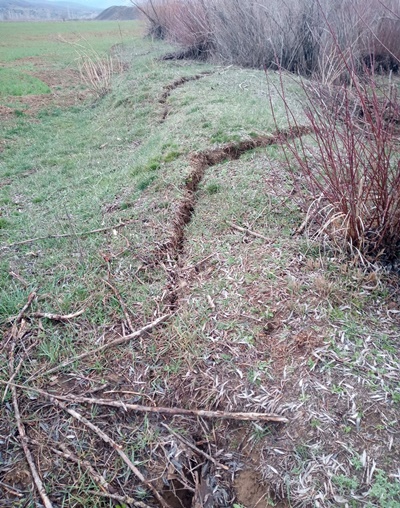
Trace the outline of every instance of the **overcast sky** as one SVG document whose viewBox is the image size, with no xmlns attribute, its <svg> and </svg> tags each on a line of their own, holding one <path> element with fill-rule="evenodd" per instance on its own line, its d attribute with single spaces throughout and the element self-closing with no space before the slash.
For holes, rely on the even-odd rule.
<svg viewBox="0 0 400 508">
<path fill-rule="evenodd" d="M 118 5 L 126 5 L 130 6 L 132 5 L 130 1 L 128 0 L 46 0 L 51 2 L 54 1 L 68 1 L 79 4 L 87 6 L 94 7 L 101 9 L 104 9 L 111 6 Z"/>
</svg>

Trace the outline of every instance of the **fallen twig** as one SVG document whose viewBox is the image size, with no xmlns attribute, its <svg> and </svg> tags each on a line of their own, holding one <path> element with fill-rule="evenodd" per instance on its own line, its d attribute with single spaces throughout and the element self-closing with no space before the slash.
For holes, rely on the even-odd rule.
<svg viewBox="0 0 400 508">
<path fill-rule="evenodd" d="M 214 464 L 215 466 L 223 469 L 229 471 L 229 467 L 225 465 L 220 463 L 210 455 L 203 451 L 187 440 L 181 435 L 172 429 L 166 424 L 162 423 L 162 425 L 178 439 L 183 443 L 190 448 L 196 453 L 202 456 Z"/>
<path fill-rule="evenodd" d="M 206 298 L 208 302 L 211 309 L 213 310 L 217 309 L 216 308 L 215 304 L 210 295 L 207 295 Z"/>
<path fill-rule="evenodd" d="M 10 270 L 9 274 L 20 282 L 25 288 L 28 287 L 28 282 L 19 274 L 18 273 L 11 270 Z"/>
<path fill-rule="evenodd" d="M 60 321 L 66 321 L 77 317 L 83 314 L 86 310 L 84 308 L 74 313 L 64 315 L 44 312 L 36 312 L 28 316 L 28 317 L 37 318 L 43 318 L 51 320 Z"/>
<path fill-rule="evenodd" d="M 228 419 L 246 421 L 252 421 L 256 420 L 265 421 L 271 421 L 284 423 L 288 422 L 287 418 L 271 413 L 236 412 L 214 411 L 178 408 L 174 407 L 170 408 L 166 407 L 153 407 L 126 403 L 122 401 L 116 401 L 104 399 L 87 398 L 74 396 L 71 396 L 71 398 L 67 397 L 60 399 L 72 402 L 93 404 L 117 407 L 127 410 L 160 414 L 179 415 L 196 416 L 208 418 L 224 419 Z"/>
<path fill-rule="evenodd" d="M 47 398 L 55 405 L 61 408 L 84 425 L 89 428 L 99 436 L 104 442 L 108 444 L 114 449 L 129 468 L 140 481 L 151 490 L 154 496 L 164 508 L 171 508 L 169 504 L 165 500 L 158 492 L 151 482 L 147 481 L 143 475 L 127 456 L 120 445 L 115 442 L 114 440 L 98 427 L 76 411 L 67 407 L 68 406 L 50 394 L 47 394 Z"/>
<path fill-rule="evenodd" d="M 31 305 L 33 301 L 36 297 L 37 296 L 35 291 L 32 291 L 29 295 L 27 301 L 21 310 L 18 315 L 11 319 L 14 323 L 14 325 L 17 325 L 21 320 L 24 315 L 24 314 Z"/>
<path fill-rule="evenodd" d="M 226 221 L 226 223 L 232 227 L 232 228 L 244 233 L 248 234 L 257 238 L 263 239 L 269 242 L 271 240 L 270 239 L 261 234 L 250 230 L 246 228 L 241 227 L 229 221 Z"/>
<path fill-rule="evenodd" d="M 46 493 L 44 486 L 40 478 L 33 458 L 27 443 L 27 438 L 25 428 L 22 422 L 19 409 L 16 385 L 15 385 L 7 381 L 6 386 L 11 386 L 11 391 L 14 410 L 14 414 L 20 438 L 20 441 L 33 478 L 34 482 L 45 507 L 46 508 L 52 508 L 52 504 Z M 16 343 L 17 335 L 16 335 L 10 347 L 9 370 L 10 379 L 14 379 L 14 354 Z M 28 299 L 28 301 L 24 308 L 32 301 L 34 296 L 33 297 Z"/>
<path fill-rule="evenodd" d="M 37 344 L 37 342 L 35 342 L 29 346 L 26 350 L 24 355 L 20 360 L 12 375 L 8 381 L 5 388 L 1 402 L 4 403 L 5 399 L 7 395 L 8 391 L 10 385 L 18 374 L 27 356 L 29 351 L 34 348 Z"/>
<path fill-rule="evenodd" d="M 133 326 L 132 323 L 128 309 L 119 292 L 110 282 L 104 279 L 105 284 L 109 286 L 115 295 L 121 307 L 124 314 L 129 327 L 130 332 L 134 331 L 133 330 Z"/>
<path fill-rule="evenodd" d="M 182 268 L 182 271 L 192 270 L 193 269 L 197 269 L 200 265 L 204 263 L 211 258 L 215 256 L 215 253 L 213 253 L 211 254 L 205 258 L 194 264 L 186 267 Z"/>
<path fill-rule="evenodd" d="M 96 484 L 100 487 L 101 491 L 90 491 L 89 494 L 107 498 L 115 500 L 121 503 L 124 503 L 142 508 L 150 508 L 149 506 L 128 496 L 119 495 L 110 492 L 110 485 L 101 474 L 97 472 L 87 460 L 81 459 L 63 443 L 57 443 L 60 449 L 50 447 L 53 453 L 73 462 L 79 466 L 79 468 L 84 469 L 91 477 Z M 34 445 L 39 445 L 41 444 L 34 440 L 30 440 Z"/>
<path fill-rule="evenodd" d="M 25 317 L 29 318 L 43 318 L 51 320 L 60 321 L 66 321 L 70 319 L 72 319 L 81 315 L 85 312 L 86 309 L 82 309 L 74 313 L 64 315 L 44 312 L 36 312 L 29 314 L 30 315 Z M 12 317 L 8 318 L 7 322 L 12 322 L 16 318 Z"/>
<path fill-rule="evenodd" d="M 308 214 L 306 218 L 303 222 L 302 222 L 300 226 L 293 232 L 293 236 L 302 234 L 304 231 L 309 221 L 309 219 Z"/>
<path fill-rule="evenodd" d="M 20 491 L 15 489 L 15 487 L 12 487 L 5 483 L 1 481 L 0 480 L 0 485 L 8 492 L 14 496 L 16 496 L 20 498 L 24 497 L 24 496 Z"/>
<path fill-rule="evenodd" d="M 23 320 L 23 315 L 25 311 L 29 308 L 33 301 L 36 297 L 36 292 L 32 291 L 28 296 L 27 302 L 26 302 L 17 316 L 12 319 L 13 324 L 10 332 L 3 347 L 5 348 L 8 344 L 12 338 L 12 342 L 10 348 L 9 366 L 10 376 L 9 380 L 6 385 L 2 399 L 3 403 L 5 399 L 10 385 L 18 373 L 23 363 L 23 359 L 20 360 L 16 368 L 14 366 L 14 354 L 17 340 L 21 339 L 25 335 L 27 331 L 27 326 L 26 321 Z M 18 329 L 18 325 L 22 321 L 21 325 Z M 35 346 L 30 346 L 28 350 Z"/>
<path fill-rule="evenodd" d="M 108 493 L 110 486 L 101 474 L 99 474 L 87 460 L 81 459 L 65 445 L 62 443 L 57 443 L 61 450 L 51 447 L 51 449 L 54 453 L 67 459 L 73 462 L 83 469 L 87 471 L 92 478 L 100 487 L 104 492 Z"/>
<path fill-rule="evenodd" d="M 128 342 L 133 339 L 141 337 L 145 333 L 151 330 L 169 318 L 172 314 L 167 314 L 158 318 L 152 322 L 146 325 L 142 328 L 128 335 L 123 336 L 116 339 L 93 350 L 81 354 L 70 359 L 65 360 L 56 366 L 50 369 L 43 373 L 38 373 L 31 376 L 27 381 L 27 382 L 42 376 L 48 375 L 60 370 L 69 365 L 76 362 L 81 360 L 89 356 L 94 356 L 103 351 L 112 347 Z"/>
<path fill-rule="evenodd" d="M 77 232 L 61 234 L 55 234 L 42 236 L 24 240 L 1 246 L 0 250 L 4 250 L 11 247 L 33 243 L 41 240 L 52 239 L 57 239 L 66 238 L 74 236 L 85 236 L 89 235 L 108 231 L 113 229 L 117 229 L 125 226 L 133 222 L 135 222 L 132 220 L 115 225 L 97 229 L 81 232 Z"/>
<path fill-rule="evenodd" d="M 150 506 L 141 501 L 134 500 L 134 499 L 128 496 L 123 496 L 116 494 L 106 493 L 98 491 L 87 491 L 87 494 L 95 496 L 103 497 L 111 499 L 117 501 L 121 503 L 127 504 L 135 506 L 139 508 L 151 508 Z"/>
<path fill-rule="evenodd" d="M 215 411 L 188 409 L 173 407 L 156 407 L 126 403 L 122 401 L 118 401 L 107 399 L 102 399 L 82 397 L 72 394 L 65 396 L 55 394 L 51 394 L 43 390 L 37 388 L 21 385 L 12 385 L 21 388 L 41 394 L 48 398 L 50 397 L 58 400 L 72 403 L 100 405 L 121 408 L 125 410 L 159 414 L 192 416 L 217 419 L 227 419 L 243 421 L 268 421 L 282 423 L 287 423 L 288 419 L 277 414 L 271 413 L 239 412 Z M 0 384 L 5 384 L 5 382 L 0 380 Z"/>
</svg>

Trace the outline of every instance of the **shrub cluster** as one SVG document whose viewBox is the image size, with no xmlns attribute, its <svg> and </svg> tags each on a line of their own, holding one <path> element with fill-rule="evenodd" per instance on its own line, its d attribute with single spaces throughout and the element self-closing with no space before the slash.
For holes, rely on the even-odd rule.
<svg viewBox="0 0 400 508">
<path fill-rule="evenodd" d="M 328 87 L 316 81 L 303 82 L 305 112 L 312 127 L 311 139 L 306 142 L 300 139 L 297 143 L 286 143 L 285 150 L 289 167 L 294 167 L 293 178 L 310 222 L 317 223 L 319 227 L 318 234 L 325 234 L 342 249 L 351 251 L 364 261 L 374 262 L 378 260 L 392 263 L 400 255 L 400 108 L 395 87 L 387 84 L 379 86 L 373 73 L 360 79 L 355 73 L 350 73 L 351 86 Z M 285 96 L 285 86 L 281 79 L 280 95 L 285 105 L 288 123 L 294 128 L 298 127 L 296 118 L 292 113 Z"/>
<path fill-rule="evenodd" d="M 400 55 L 400 23 L 397 16 L 400 12 L 400 3 L 395 0 L 374 0 L 307 0 L 148 0 L 138 5 L 148 22 L 149 34 L 177 43 L 185 50 L 190 50 L 199 55 L 210 54 L 225 62 L 250 67 L 269 67 L 277 63 L 287 70 L 305 75 L 316 75 L 325 82 L 333 82 L 347 75 L 343 57 L 353 61 L 361 69 L 366 65 L 387 69 L 397 68 Z"/>
</svg>

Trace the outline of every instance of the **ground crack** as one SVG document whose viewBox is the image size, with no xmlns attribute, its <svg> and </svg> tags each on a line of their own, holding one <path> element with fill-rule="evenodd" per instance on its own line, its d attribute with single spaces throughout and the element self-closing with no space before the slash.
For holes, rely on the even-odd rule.
<svg viewBox="0 0 400 508">
<path fill-rule="evenodd" d="M 159 103 L 164 106 L 160 121 L 160 124 L 164 122 L 170 111 L 167 101 L 172 91 L 176 89 L 186 83 L 192 81 L 196 81 L 214 73 L 210 71 L 205 71 L 201 73 L 193 76 L 183 77 L 179 78 L 173 82 L 165 86 L 163 90 L 164 90 L 159 99 Z"/>
<path fill-rule="evenodd" d="M 183 264 L 182 256 L 184 251 L 186 228 L 191 221 L 194 213 L 197 200 L 197 192 L 208 168 L 218 164 L 224 161 L 235 160 L 245 153 L 256 148 L 261 148 L 276 144 L 282 144 L 287 141 L 309 134 L 312 130 L 310 126 L 298 126 L 278 131 L 269 135 L 263 135 L 236 143 L 230 143 L 217 148 L 190 154 L 190 160 L 192 169 L 185 182 L 184 192 L 173 221 L 173 227 L 170 239 L 161 249 L 164 259 L 168 260 L 169 266 L 168 272 L 169 278 L 169 283 L 167 287 L 167 296 L 164 300 L 173 312 L 179 307 L 179 294 L 181 287 L 181 271 Z"/>
</svg>

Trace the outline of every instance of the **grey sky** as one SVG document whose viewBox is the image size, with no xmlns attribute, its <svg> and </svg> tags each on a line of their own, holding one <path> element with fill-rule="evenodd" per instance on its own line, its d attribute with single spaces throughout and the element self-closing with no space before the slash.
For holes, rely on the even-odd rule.
<svg viewBox="0 0 400 508">
<path fill-rule="evenodd" d="M 132 5 L 130 1 L 128 0 L 71 0 L 72 2 L 83 5 L 91 7 L 95 7 L 100 9 L 104 9 L 111 6 L 116 5 Z M 51 2 L 54 1 L 58 1 L 56 0 L 47 0 Z"/>
</svg>

